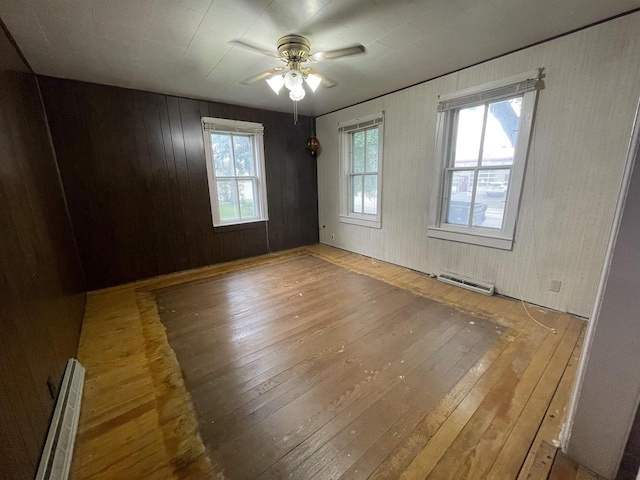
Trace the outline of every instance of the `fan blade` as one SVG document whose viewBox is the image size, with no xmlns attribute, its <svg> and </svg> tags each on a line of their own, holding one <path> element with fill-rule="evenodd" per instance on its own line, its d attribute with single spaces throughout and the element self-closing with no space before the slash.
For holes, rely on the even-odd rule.
<svg viewBox="0 0 640 480">
<path fill-rule="evenodd" d="M 259 54 L 274 58 L 279 58 L 276 52 L 262 48 L 246 41 L 240 39 L 236 39 L 228 42 L 229 45 L 236 46 L 243 49 Z"/>
<path fill-rule="evenodd" d="M 320 77 L 322 81 L 325 88 L 331 88 L 337 85 L 337 82 L 329 78 L 313 69 L 307 69 L 306 72 L 317 76 Z"/>
<path fill-rule="evenodd" d="M 268 78 L 274 74 L 282 70 L 285 67 L 276 67 L 272 69 L 254 76 L 241 82 L 241 84 L 247 85 L 251 85 L 255 83 Z"/>
<path fill-rule="evenodd" d="M 319 52 L 313 55 L 314 60 L 328 59 L 329 60 L 357 54 L 365 53 L 365 48 L 362 44 L 358 44 L 352 46 L 340 49 L 333 50 L 325 52 Z"/>
</svg>

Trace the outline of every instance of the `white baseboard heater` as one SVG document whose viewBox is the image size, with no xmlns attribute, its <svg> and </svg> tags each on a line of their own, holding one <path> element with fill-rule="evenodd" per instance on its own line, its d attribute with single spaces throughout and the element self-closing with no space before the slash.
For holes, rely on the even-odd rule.
<svg viewBox="0 0 640 480">
<path fill-rule="evenodd" d="M 493 295 L 495 291 L 494 285 L 473 279 L 460 275 L 447 272 L 443 272 L 437 276 L 437 279 L 443 282 L 470 290 L 487 295 Z"/>
<path fill-rule="evenodd" d="M 84 367 L 75 359 L 69 359 L 67 364 L 50 427 L 36 476 L 36 480 L 63 480 L 68 478 L 70 469 L 73 450 L 78 424 L 85 371 Z"/>
</svg>

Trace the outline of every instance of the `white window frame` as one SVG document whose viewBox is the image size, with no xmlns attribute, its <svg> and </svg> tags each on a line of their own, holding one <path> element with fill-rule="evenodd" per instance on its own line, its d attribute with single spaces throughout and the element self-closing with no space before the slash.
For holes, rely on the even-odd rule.
<svg viewBox="0 0 640 480">
<path fill-rule="evenodd" d="M 213 227 L 254 223 L 268 220 L 267 194 L 265 168 L 264 143 L 264 128 L 262 124 L 258 123 L 208 117 L 203 117 L 201 120 L 205 149 L 206 163 Z M 221 220 L 219 210 L 217 184 L 210 137 L 211 133 L 248 135 L 251 137 L 254 156 L 254 167 L 255 175 L 250 177 L 223 177 L 227 179 L 255 179 L 258 216 L 244 219 Z"/>
<path fill-rule="evenodd" d="M 382 182 L 383 163 L 384 111 L 374 114 L 358 118 L 338 124 L 339 138 L 340 173 L 339 177 L 340 187 L 339 199 L 340 203 L 339 216 L 339 222 L 379 229 L 381 228 Z M 350 203 L 352 148 L 352 135 L 360 131 L 364 131 L 378 126 L 378 163 L 377 174 L 377 199 L 376 214 L 356 213 L 351 211 Z"/>
<path fill-rule="evenodd" d="M 445 95 L 440 95 L 437 119 L 436 144 L 436 158 L 439 159 L 438 186 L 435 190 L 436 196 L 430 203 L 428 236 L 436 238 L 507 250 L 512 250 L 530 140 L 532 131 L 538 87 L 541 69 L 525 73 Z M 508 98 L 512 98 L 521 95 L 523 99 L 521 110 L 519 131 L 512 165 L 510 170 L 509 185 L 506 195 L 502 229 L 498 230 L 485 227 L 461 226 L 445 222 L 448 203 L 447 170 L 450 165 L 450 148 L 454 139 L 453 118 L 457 110 L 471 106 Z M 479 175 L 475 175 L 474 180 L 477 184 Z M 504 166 L 495 166 L 496 169 L 504 169 Z M 458 102 L 459 106 L 450 107 Z"/>
</svg>

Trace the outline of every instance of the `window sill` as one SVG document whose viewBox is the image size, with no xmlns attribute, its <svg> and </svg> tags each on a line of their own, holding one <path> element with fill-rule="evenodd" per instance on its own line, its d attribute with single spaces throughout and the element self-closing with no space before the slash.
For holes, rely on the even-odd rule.
<svg viewBox="0 0 640 480">
<path fill-rule="evenodd" d="M 265 222 L 268 220 L 264 219 L 257 219 L 244 222 L 214 225 L 214 233 L 220 233 L 251 229 L 264 228 Z"/>
<path fill-rule="evenodd" d="M 479 234 L 477 233 L 469 233 L 456 231 L 435 227 L 429 227 L 427 230 L 427 236 L 429 237 L 452 241 L 499 249 L 506 250 L 512 250 L 513 244 L 513 239 L 511 238 Z"/>
<path fill-rule="evenodd" d="M 338 220 L 342 223 L 357 225 L 372 228 L 381 229 L 381 221 L 377 219 L 371 219 L 359 217 L 344 215 L 340 215 Z"/>
</svg>

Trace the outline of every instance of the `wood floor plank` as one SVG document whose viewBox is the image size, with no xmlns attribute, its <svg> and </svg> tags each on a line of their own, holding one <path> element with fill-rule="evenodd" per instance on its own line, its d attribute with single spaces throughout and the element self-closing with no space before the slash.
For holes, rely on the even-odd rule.
<svg viewBox="0 0 640 480">
<path fill-rule="evenodd" d="M 217 437 L 217 440 L 241 433 L 245 427 L 256 423 L 278 409 L 314 388 L 338 373 L 348 374 L 353 370 L 360 370 L 360 364 L 372 365 L 380 354 L 380 350 L 383 346 L 381 341 L 372 336 L 378 331 L 393 329 L 392 325 L 382 325 L 383 328 L 374 330 L 360 338 L 355 342 L 348 343 L 344 339 L 333 346 L 332 350 L 325 360 L 317 366 L 319 370 L 315 375 L 311 375 L 301 378 L 297 376 L 289 380 L 279 388 L 266 392 L 245 408 L 239 408 L 216 424 L 216 428 L 207 429 L 204 434 L 206 438 Z M 417 324 L 408 324 L 407 329 L 416 328 L 416 334 L 431 335 L 437 339 L 440 328 L 447 331 L 449 324 L 442 324 L 431 330 L 421 330 Z M 398 342 L 385 342 L 384 348 L 389 349 L 397 346 Z M 198 409 L 200 414 L 207 415 L 209 409 Z M 224 427 L 232 427 L 228 433 L 222 434 Z M 408 339 L 397 336 L 405 344 Z M 410 310 L 404 309 L 404 314 L 408 315 Z M 216 418 L 217 413 L 213 412 L 212 418 Z"/>
<path fill-rule="evenodd" d="M 426 381 L 429 377 L 438 374 L 436 369 L 427 375 L 420 374 L 417 379 L 421 385 L 415 389 L 413 401 L 408 405 L 403 401 L 403 409 L 393 409 L 400 414 L 400 418 L 378 438 L 370 436 L 367 442 L 372 445 L 358 458 L 355 448 L 351 447 L 351 457 L 344 458 L 344 453 L 341 454 L 343 463 L 349 467 L 340 478 L 367 479 L 382 462 L 414 429 L 420 420 L 438 404 L 438 400 L 447 394 L 456 384 L 464 374 L 468 372 L 471 368 L 488 349 L 495 344 L 495 336 L 500 334 L 495 330 L 488 332 L 451 366 L 446 364 L 436 367 L 444 370 L 437 383 L 437 390 Z"/>
<path fill-rule="evenodd" d="M 292 471 L 294 476 L 302 478 L 311 478 L 315 476 L 319 478 L 335 478 L 366 449 L 365 445 L 392 425 L 394 419 L 416 393 L 415 388 L 415 377 L 421 372 L 428 374 L 434 372 L 440 367 L 453 361 L 451 344 L 459 342 L 466 332 L 459 330 L 455 336 L 440 345 L 438 349 L 423 362 L 417 365 L 410 365 L 408 371 L 403 371 L 404 375 L 399 375 L 395 378 L 388 378 L 381 377 L 376 390 L 368 390 L 370 394 L 359 398 L 357 402 L 353 402 L 348 410 L 344 410 L 338 421 L 332 421 L 321 430 L 320 435 L 314 435 L 313 441 L 307 444 L 304 452 L 308 457 Z M 327 438 L 327 432 L 338 432 L 317 448 L 321 439 Z M 426 377 L 425 381 L 431 380 L 435 383 L 433 378 Z M 343 463 L 338 462 L 339 456 L 343 458 Z M 329 466 L 332 471 L 322 470 Z M 286 466 L 290 468 L 292 464 L 287 462 Z"/>
<path fill-rule="evenodd" d="M 433 361 L 437 349 L 462 330 L 462 326 L 452 321 L 442 323 L 433 334 L 412 345 L 396 358 L 386 364 L 373 381 L 367 391 L 363 391 L 359 401 L 354 402 L 342 411 L 313 434 L 299 444 L 272 467 L 263 474 L 264 478 L 281 475 L 291 468 L 298 468 L 300 464 L 308 459 L 327 443 L 332 438 L 374 403 L 392 386 L 405 376 L 421 362 Z"/>
<path fill-rule="evenodd" d="M 288 336 L 266 345 L 257 350 L 239 358 L 231 362 L 226 362 L 213 371 L 209 376 L 211 378 L 231 372 L 236 372 L 238 368 L 251 363 L 259 361 L 279 350 L 292 346 L 297 346 L 308 339 L 313 339 L 325 331 L 329 331 L 345 322 L 357 322 L 361 320 L 363 316 L 357 308 L 360 303 L 343 308 L 338 312 L 330 313 L 330 307 L 326 306 L 321 309 L 311 310 L 314 313 L 307 313 L 306 324 L 307 328 L 303 328 L 293 332 Z M 399 297 L 391 292 L 384 295 L 386 300 L 390 303 L 396 304 L 397 301 L 401 302 L 397 305 L 401 306 L 407 303 L 407 299 L 395 299 L 390 297 Z M 329 322 L 324 322 L 322 330 L 313 330 L 314 325 L 319 321 L 324 321 L 320 318 L 327 315 L 333 316 Z M 288 321 L 293 318 L 296 322 L 301 312 L 295 312 L 282 316 Z"/>
<path fill-rule="evenodd" d="M 431 438 L 425 447 L 415 458 L 400 478 L 406 479 L 422 479 L 428 476 L 445 454 L 476 411 L 497 385 L 504 386 L 517 382 L 518 372 L 524 369 L 547 333 L 539 332 L 535 341 L 525 334 L 518 334 L 513 342 L 509 345 L 498 359 L 483 376 L 473 389 L 450 415 Z"/>
<path fill-rule="evenodd" d="M 565 362 L 572 349 L 580 329 L 566 330 L 560 342 L 558 337 L 564 333 L 561 328 L 558 335 L 548 335 L 538 352 L 514 389 L 511 398 L 506 398 L 490 426 L 473 448 L 466 461 L 458 469 L 456 475 L 462 475 L 472 478 L 483 478 L 496 459 L 498 453 L 504 445 L 517 422 L 522 416 L 523 409 L 531 398 L 543 375 L 548 375 L 550 359 L 558 358 L 560 362 Z M 551 397 L 551 391 L 541 389 L 541 395 Z M 551 377 L 550 382 L 558 381 Z M 522 456 L 526 454 L 526 448 Z M 518 472 L 516 467 L 514 474 Z"/>
<path fill-rule="evenodd" d="M 578 473 L 578 464 L 560 451 L 558 451 L 554 460 L 552 468 L 548 478 L 550 480 L 575 480 Z"/>
<path fill-rule="evenodd" d="M 599 476 L 587 468 L 572 459 L 552 445 L 545 441 L 543 441 L 537 450 L 536 455 L 527 475 L 527 480 L 604 480 L 604 478 Z"/>
<path fill-rule="evenodd" d="M 493 461 L 511 425 L 517 418 L 526 399 L 534 388 L 551 356 L 560 342 L 559 335 L 547 334 L 541 346 L 531 358 L 528 364 L 524 360 L 514 366 L 487 396 L 430 475 L 431 478 L 482 478 Z M 566 326 L 560 330 L 562 335 Z"/>
<path fill-rule="evenodd" d="M 557 448 L 544 440 L 539 447 L 530 469 L 527 475 L 527 480 L 547 480 L 549 473 L 551 470 L 557 452 Z"/>
<path fill-rule="evenodd" d="M 544 442 L 551 444 L 557 439 L 562 425 L 566 417 L 566 410 L 570 397 L 572 387 L 578 365 L 579 358 L 586 329 L 584 323 L 574 318 L 574 320 L 582 324 L 582 331 L 574 348 L 571 356 L 568 361 L 560 381 L 557 386 L 550 404 L 541 423 L 539 424 L 537 432 L 531 443 L 530 449 L 517 477 L 518 480 L 522 480 L 527 478 L 529 470 L 536 456 L 538 447 Z"/>
<path fill-rule="evenodd" d="M 583 323 L 573 319 L 560 345 L 551 359 L 543 376 L 528 400 L 527 404 L 494 463 L 487 477 L 489 479 L 515 478 L 519 472 L 535 440 L 535 436 L 552 402 L 562 376 L 566 373 L 567 366 L 576 352 L 576 347 L 584 333 Z M 555 413 L 549 413 L 551 419 L 555 418 Z"/>
<path fill-rule="evenodd" d="M 290 314 L 289 318 L 293 317 L 293 321 L 282 322 L 265 335 L 259 335 L 240 339 L 231 346 L 231 342 L 219 344 L 220 348 L 212 350 L 210 345 L 203 345 L 186 342 L 188 350 L 182 357 L 182 363 L 191 373 L 191 377 L 197 377 L 203 372 L 199 367 L 204 367 L 205 373 L 209 371 L 209 365 L 216 365 L 217 369 L 244 359 L 254 359 L 275 348 L 281 348 L 281 344 L 298 340 L 302 336 L 307 335 L 317 322 L 322 320 L 326 315 L 332 315 L 330 310 L 323 309 L 309 314 L 303 314 L 304 310 L 296 310 L 298 318 L 294 314 Z M 360 316 L 365 314 L 353 304 L 350 308 L 353 315 Z M 369 299 L 373 299 L 376 292 L 380 297 L 380 292 L 373 291 Z M 328 300 L 328 308 L 336 304 Z M 367 298 L 363 299 L 360 306 L 368 302 Z M 175 342 L 176 349 L 180 347 L 180 342 Z M 334 321 L 339 321 L 341 317 L 334 317 Z M 287 318 L 287 314 L 280 317 Z"/>
<path fill-rule="evenodd" d="M 251 293 L 244 296 L 231 295 L 223 279 L 217 278 L 211 287 L 206 283 L 199 283 L 197 289 L 189 290 L 189 295 L 184 294 L 186 287 L 181 287 L 182 298 L 169 289 L 163 293 L 154 292 L 158 299 L 158 309 L 163 315 L 163 322 L 170 323 L 175 316 L 182 320 L 187 315 L 200 316 L 188 322 L 182 321 L 171 329 L 170 333 L 182 336 L 190 332 L 197 333 L 199 328 L 230 328 L 238 330 L 252 324 L 260 326 L 265 323 L 259 313 L 272 308 L 283 309 L 291 309 L 297 306 L 310 306 L 322 300 L 315 295 L 317 288 L 323 288 L 317 280 L 326 279 L 330 275 L 340 275 L 333 270 L 327 270 L 327 275 L 311 275 L 304 281 L 304 285 L 291 284 L 280 285 L 271 278 L 246 278 L 246 272 L 239 272 L 231 274 L 235 282 L 239 276 L 245 282 L 252 281 L 259 284 L 264 281 L 268 288 L 257 288 L 253 286 L 249 289 Z M 366 285 L 352 285 L 353 293 L 363 293 Z M 322 292 L 325 296 L 338 293 L 337 290 L 329 291 L 325 286 Z M 294 271 L 284 270 L 279 273 L 284 276 L 291 276 Z M 304 295 L 312 295 L 312 304 Z M 169 309 L 163 305 L 169 303 L 173 306 Z M 233 324 L 228 322 L 233 318 Z"/>
<path fill-rule="evenodd" d="M 345 409 L 359 400 L 374 388 L 387 390 L 389 383 L 398 382 L 401 375 L 396 378 L 386 375 L 390 357 L 383 355 L 376 358 L 363 359 L 362 364 L 356 364 L 355 369 L 341 379 L 334 379 L 328 383 L 311 390 L 271 416 L 263 427 L 268 432 L 273 432 L 277 438 L 283 438 L 282 445 L 269 446 L 268 450 L 274 460 L 301 441 Z M 262 439 L 256 436 L 256 432 L 249 431 L 230 446 L 228 450 L 235 451 L 241 447 L 249 452 L 255 449 L 255 445 L 262 445 L 268 438 L 269 433 L 265 434 Z M 309 401 L 314 405 L 315 412 L 303 408 Z M 250 466 L 251 462 L 247 462 L 245 456 L 245 461 L 239 467 L 244 470 Z M 259 457 L 254 459 L 261 465 L 264 459 Z M 260 471 L 262 467 L 256 467 L 255 471 Z M 385 346 L 384 353 L 389 353 Z"/>
<path fill-rule="evenodd" d="M 371 479 L 397 479 L 410 463 L 425 446 L 439 428 L 486 372 L 501 355 L 504 350 L 514 339 L 511 330 L 506 330 L 494 346 L 487 352 L 483 356 L 447 394 L 436 407 L 427 413 L 415 427 L 409 436 L 401 442 L 396 448 L 376 469 L 371 475 Z"/>
<path fill-rule="evenodd" d="M 304 323 L 305 328 L 290 331 L 290 335 L 275 342 L 233 362 L 224 364 L 216 363 L 216 368 L 211 370 L 208 374 L 197 377 L 191 376 L 192 385 L 197 386 L 204 384 L 222 386 L 220 382 L 226 382 L 225 388 L 233 384 L 245 385 L 257 376 L 279 364 L 287 364 L 287 350 L 294 361 L 304 354 L 306 346 L 313 343 L 316 348 L 321 349 L 326 347 L 327 337 L 331 341 L 331 336 L 346 324 L 350 325 L 349 336 L 344 337 L 346 342 L 351 338 L 357 338 L 368 333 L 372 329 L 378 327 L 380 323 L 372 320 L 367 314 L 358 308 L 364 301 L 343 308 L 329 307 L 306 315 L 301 311 L 296 311 L 297 315 L 290 315 L 297 324 L 296 316 L 303 316 L 307 317 Z M 403 295 L 395 292 L 389 292 L 379 296 L 383 302 L 379 310 L 381 317 L 397 309 L 401 309 L 408 305 L 410 299 Z M 185 362 L 184 366 L 188 367 L 189 363 Z M 270 338 L 264 335 L 259 338 Z M 206 359 L 212 361 L 216 359 Z"/>
</svg>

